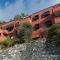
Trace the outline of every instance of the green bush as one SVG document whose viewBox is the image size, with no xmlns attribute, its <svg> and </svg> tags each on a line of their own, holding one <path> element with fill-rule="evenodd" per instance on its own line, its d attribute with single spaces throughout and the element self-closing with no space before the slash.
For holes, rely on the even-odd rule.
<svg viewBox="0 0 60 60">
<path fill-rule="evenodd" d="M 48 34 L 47 41 L 49 42 L 53 42 L 57 43 L 60 42 L 60 24 L 54 24 L 52 29 L 48 30 Z"/>
<path fill-rule="evenodd" d="M 25 23 L 21 23 L 17 30 L 17 37 L 20 42 L 21 43 L 25 42 L 29 42 L 33 39 L 31 37 L 32 31 L 32 25 L 30 23 L 24 22 Z"/>
<path fill-rule="evenodd" d="M 18 38 L 17 37 L 15 41 L 14 42 L 14 46 L 16 44 L 20 44 L 25 43 L 24 39 Z"/>
<path fill-rule="evenodd" d="M 14 43 L 13 42 L 9 36 L 7 36 L 7 37 L 2 44 L 5 46 L 10 46 Z"/>
</svg>

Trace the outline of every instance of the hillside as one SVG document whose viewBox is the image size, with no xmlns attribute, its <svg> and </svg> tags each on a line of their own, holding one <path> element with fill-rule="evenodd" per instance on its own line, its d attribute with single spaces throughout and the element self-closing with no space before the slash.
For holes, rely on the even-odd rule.
<svg viewBox="0 0 60 60">
<path fill-rule="evenodd" d="M 57 45 L 50 43 L 52 44 L 47 44 L 45 43 L 46 39 L 38 39 L 37 41 L 33 41 L 30 43 L 26 43 L 19 45 L 19 44 L 4 50 L 0 50 L 0 60 L 59 60 L 60 58 L 60 48 L 56 46 Z"/>
</svg>

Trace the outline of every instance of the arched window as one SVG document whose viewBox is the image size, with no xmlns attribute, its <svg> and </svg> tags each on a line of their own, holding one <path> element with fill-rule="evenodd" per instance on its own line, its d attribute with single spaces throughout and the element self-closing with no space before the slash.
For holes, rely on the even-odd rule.
<svg viewBox="0 0 60 60">
<path fill-rule="evenodd" d="M 19 22 L 18 21 L 15 25 L 15 27 L 18 27 L 19 26 Z"/>
<path fill-rule="evenodd" d="M 49 20 L 45 22 L 45 26 L 48 27 L 52 26 L 52 22 L 53 21 Z"/>
<path fill-rule="evenodd" d="M 34 29 L 34 31 L 39 29 L 40 27 L 40 25 L 39 24 L 35 24 Z"/>
<path fill-rule="evenodd" d="M 41 18 L 44 18 L 50 15 L 50 13 L 51 12 L 48 11 L 44 12 L 41 16 Z"/>
<path fill-rule="evenodd" d="M 10 25 L 6 27 L 6 30 L 11 31 L 14 27 L 14 25 Z"/>
<path fill-rule="evenodd" d="M 4 33 L 3 34 L 4 36 L 8 36 L 8 34 Z"/>
<path fill-rule="evenodd" d="M 32 21 L 38 20 L 39 19 L 39 15 L 35 15 L 32 19 Z"/>
</svg>

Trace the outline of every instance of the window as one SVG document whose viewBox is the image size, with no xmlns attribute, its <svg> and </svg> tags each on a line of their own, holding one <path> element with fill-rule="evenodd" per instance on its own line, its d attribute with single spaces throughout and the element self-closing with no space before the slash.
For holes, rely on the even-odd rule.
<svg viewBox="0 0 60 60">
<path fill-rule="evenodd" d="M 18 21 L 15 25 L 15 27 L 18 27 L 19 26 L 19 22 Z"/>
<path fill-rule="evenodd" d="M 3 34 L 4 36 L 8 36 L 8 34 L 4 33 Z"/>
<path fill-rule="evenodd" d="M 43 13 L 41 17 L 44 18 L 50 15 L 49 11 L 47 11 Z"/>
<path fill-rule="evenodd" d="M 55 18 L 56 17 L 60 17 L 60 10 L 55 12 L 54 13 Z"/>
<path fill-rule="evenodd" d="M 14 26 L 12 24 L 11 26 L 7 26 L 6 29 L 6 30 L 11 31 L 12 30 Z"/>
<path fill-rule="evenodd" d="M 48 27 L 52 26 L 52 21 L 50 20 L 45 22 L 45 26 Z"/>
<path fill-rule="evenodd" d="M 33 17 L 32 20 L 34 21 L 38 19 L 39 19 L 39 15 L 37 15 Z"/>
<path fill-rule="evenodd" d="M 19 24 L 19 22 L 16 23 Z"/>
<path fill-rule="evenodd" d="M 0 35 L 1 37 L 1 32 Z"/>
<path fill-rule="evenodd" d="M 3 28 L 1 27 L 0 27 L 1 30 Z"/>
<path fill-rule="evenodd" d="M 39 24 L 35 24 L 34 29 L 35 30 L 39 29 Z"/>
</svg>

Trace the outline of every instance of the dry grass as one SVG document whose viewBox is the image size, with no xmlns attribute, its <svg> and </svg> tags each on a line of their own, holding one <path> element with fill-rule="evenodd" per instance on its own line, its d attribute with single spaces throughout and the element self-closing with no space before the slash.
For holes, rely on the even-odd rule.
<svg viewBox="0 0 60 60">
<path fill-rule="evenodd" d="M 3 43 L 5 41 L 6 37 L 4 36 L 0 36 L 0 43 Z"/>
</svg>

